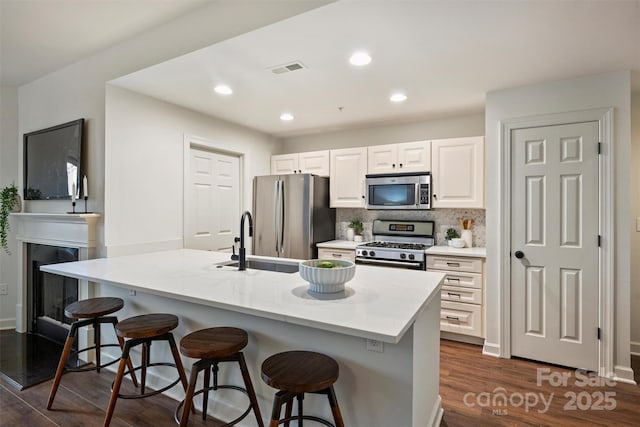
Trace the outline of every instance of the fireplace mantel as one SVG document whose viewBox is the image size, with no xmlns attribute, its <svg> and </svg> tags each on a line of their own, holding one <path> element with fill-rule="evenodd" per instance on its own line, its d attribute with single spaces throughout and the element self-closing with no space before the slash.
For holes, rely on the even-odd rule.
<svg viewBox="0 0 640 427">
<path fill-rule="evenodd" d="M 26 245 L 30 243 L 72 248 L 78 248 L 78 260 L 84 260 L 94 258 L 97 244 L 97 224 L 102 215 L 94 213 L 77 213 L 73 214 L 55 213 L 22 213 L 9 214 L 17 220 L 16 239 L 22 243 L 22 249 L 18 251 L 18 259 L 21 266 L 18 279 L 20 284 L 18 291 L 18 303 L 16 307 L 16 330 L 20 332 L 26 332 L 26 298 L 27 294 L 26 285 Z M 84 299 L 92 296 L 88 281 L 80 280 L 79 285 L 79 298 Z M 81 334 L 81 342 L 86 342 L 87 338 Z"/>
<path fill-rule="evenodd" d="M 10 215 L 16 217 L 18 224 L 16 235 L 16 240 L 26 243 L 35 243 L 55 246 L 79 248 L 92 248 L 96 247 L 96 224 L 101 215 L 92 213 L 62 214 L 58 213 L 14 213 Z"/>
</svg>

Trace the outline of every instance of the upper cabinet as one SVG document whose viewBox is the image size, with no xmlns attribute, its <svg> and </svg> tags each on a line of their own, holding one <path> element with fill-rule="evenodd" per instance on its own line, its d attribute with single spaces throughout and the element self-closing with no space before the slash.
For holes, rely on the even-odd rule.
<svg viewBox="0 0 640 427">
<path fill-rule="evenodd" d="M 484 137 L 468 137 L 437 140 L 431 141 L 432 200 L 432 208 L 484 208 Z"/>
<path fill-rule="evenodd" d="M 335 208 L 361 208 L 365 206 L 365 176 L 367 172 L 367 148 L 357 148 L 333 150 L 330 151 L 330 207 Z"/>
<path fill-rule="evenodd" d="M 368 147 L 368 151 L 367 155 L 368 161 L 367 170 L 369 174 L 384 173 L 421 172 L 430 171 L 431 157 L 431 148 L 430 141 L 418 141 L 406 143 L 372 146 Z"/>
<path fill-rule="evenodd" d="M 310 173 L 322 176 L 329 176 L 329 150 L 319 151 L 278 155 L 271 156 L 271 175 L 278 175 L 300 173 Z"/>
</svg>

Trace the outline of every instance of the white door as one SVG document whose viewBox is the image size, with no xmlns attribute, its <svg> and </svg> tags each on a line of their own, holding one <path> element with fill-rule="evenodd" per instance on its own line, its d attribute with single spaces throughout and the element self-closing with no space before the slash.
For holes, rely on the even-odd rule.
<svg viewBox="0 0 640 427">
<path fill-rule="evenodd" d="M 512 134 L 511 283 L 512 355 L 598 372 L 598 340 L 597 336 L 599 287 L 598 208 L 598 122 L 580 123 L 513 130 Z"/>
<path fill-rule="evenodd" d="M 239 158 L 234 156 L 226 155 L 200 149 L 191 148 L 188 180 L 185 191 L 185 230 L 184 247 L 193 249 L 214 250 L 221 250 L 230 249 L 233 244 L 233 239 L 238 227 L 240 215 L 240 187 Z"/>
</svg>

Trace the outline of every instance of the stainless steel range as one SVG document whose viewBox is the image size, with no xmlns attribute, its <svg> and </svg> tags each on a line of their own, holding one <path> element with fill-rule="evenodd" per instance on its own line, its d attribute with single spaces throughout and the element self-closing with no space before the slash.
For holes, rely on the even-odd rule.
<svg viewBox="0 0 640 427">
<path fill-rule="evenodd" d="M 356 263 L 361 264 L 377 265 L 422 270 L 426 270 L 426 258 L 424 250 L 434 245 L 434 233 L 435 225 L 434 221 L 407 221 L 373 220 L 373 242 L 365 243 L 356 247 Z"/>
</svg>

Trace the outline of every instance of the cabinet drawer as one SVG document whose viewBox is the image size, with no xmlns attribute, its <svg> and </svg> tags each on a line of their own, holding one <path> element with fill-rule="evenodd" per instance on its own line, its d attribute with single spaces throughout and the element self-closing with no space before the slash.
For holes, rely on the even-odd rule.
<svg viewBox="0 0 640 427">
<path fill-rule="evenodd" d="M 446 274 L 443 282 L 443 286 L 456 286 L 472 288 L 482 289 L 482 274 L 478 273 L 469 273 L 445 272 Z"/>
<path fill-rule="evenodd" d="M 441 314 L 440 327 L 441 331 L 445 331 L 474 336 L 482 337 L 482 325 L 481 306 L 472 304 L 458 303 L 446 301 L 441 301 Z"/>
<path fill-rule="evenodd" d="M 318 253 L 318 259 L 335 259 L 346 260 L 354 262 L 355 260 L 355 250 L 341 249 L 323 248 L 319 248 Z"/>
<path fill-rule="evenodd" d="M 442 300 L 475 304 L 482 304 L 482 290 L 480 289 L 468 288 L 452 286 L 442 286 L 441 291 L 441 296 Z"/>
<path fill-rule="evenodd" d="M 482 259 L 478 258 L 460 257 L 433 255 L 427 255 L 427 269 L 433 269 L 455 271 L 475 272 L 482 273 Z"/>
</svg>

